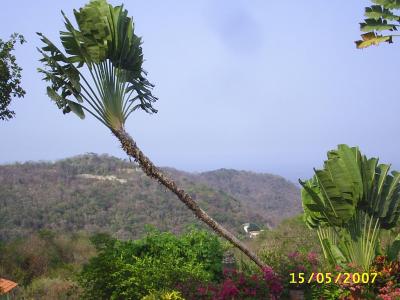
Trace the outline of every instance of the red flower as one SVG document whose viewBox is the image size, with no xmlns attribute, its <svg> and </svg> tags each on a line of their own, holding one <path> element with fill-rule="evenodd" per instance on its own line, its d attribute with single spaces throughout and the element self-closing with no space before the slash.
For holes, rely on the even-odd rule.
<svg viewBox="0 0 400 300">
<path fill-rule="evenodd" d="M 312 251 L 308 253 L 307 258 L 308 262 L 313 265 L 317 264 L 318 262 L 318 257 L 317 253 L 316 253 Z"/>
<path fill-rule="evenodd" d="M 219 294 L 220 298 L 221 296 L 223 300 L 226 297 L 231 297 L 236 296 L 239 294 L 239 290 L 231 279 L 227 279 L 223 284 L 222 288 Z"/>
<path fill-rule="evenodd" d="M 300 252 L 296 251 L 295 251 L 293 252 L 292 252 L 287 255 L 288 257 L 289 258 L 294 260 L 295 259 L 299 257 L 300 256 Z"/>
</svg>

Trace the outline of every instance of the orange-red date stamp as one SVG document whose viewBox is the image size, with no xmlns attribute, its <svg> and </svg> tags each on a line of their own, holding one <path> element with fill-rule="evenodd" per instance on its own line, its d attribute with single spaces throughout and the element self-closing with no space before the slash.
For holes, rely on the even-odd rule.
<svg viewBox="0 0 400 300">
<path fill-rule="evenodd" d="M 304 273 L 290 273 L 290 284 L 309 284 L 313 282 L 320 284 L 328 284 L 332 283 L 341 284 L 363 284 L 374 283 L 377 277 L 378 273 L 345 273 L 347 272 L 335 274 L 331 273 L 318 273 L 312 272 L 309 276 Z"/>
</svg>

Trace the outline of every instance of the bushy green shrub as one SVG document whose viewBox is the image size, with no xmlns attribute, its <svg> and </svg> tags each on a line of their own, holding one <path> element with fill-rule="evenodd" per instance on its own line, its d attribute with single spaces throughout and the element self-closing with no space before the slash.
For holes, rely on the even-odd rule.
<svg viewBox="0 0 400 300">
<path fill-rule="evenodd" d="M 153 291 L 164 290 L 172 290 L 178 283 L 182 283 L 188 280 L 196 280 L 205 281 L 218 280 L 222 275 L 222 263 L 223 249 L 221 244 L 216 236 L 205 231 L 193 230 L 180 236 L 176 236 L 170 233 L 152 230 L 142 239 L 134 241 L 121 241 L 103 236 L 93 239 L 99 254 L 91 260 L 83 269 L 80 278 L 80 283 L 84 290 L 86 299 L 140 299 Z"/>
</svg>

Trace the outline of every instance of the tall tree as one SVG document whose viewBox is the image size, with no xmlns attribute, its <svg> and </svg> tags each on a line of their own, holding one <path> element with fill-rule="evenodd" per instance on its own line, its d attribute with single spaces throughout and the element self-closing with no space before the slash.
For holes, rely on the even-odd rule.
<svg viewBox="0 0 400 300">
<path fill-rule="evenodd" d="M 374 45 L 378 45 L 383 42 L 393 43 L 393 37 L 400 36 L 392 32 L 397 31 L 400 24 L 400 17 L 399 13 L 400 5 L 400 1 L 396 0 L 372 0 L 374 5 L 365 8 L 365 13 L 366 19 L 360 25 L 361 32 L 366 32 L 360 36 L 362 39 L 355 42 L 358 49 L 362 49 Z"/>
<path fill-rule="evenodd" d="M 139 148 L 134 140 L 125 130 L 125 123 L 131 113 L 140 108 L 148 113 L 156 113 L 153 103 L 158 99 L 152 95 L 151 90 L 153 86 L 146 78 L 146 72 L 142 69 L 143 57 L 140 38 L 135 35 L 132 18 L 127 16 L 128 12 L 121 6 L 114 7 L 108 4 L 106 0 L 93 0 L 78 11 L 74 9 L 74 13 L 78 28 L 74 27 L 63 12 L 66 30 L 61 32 L 61 42 L 66 54 L 61 51 L 48 39 L 43 34 L 38 33 L 45 46 L 39 50 L 44 57 L 40 60 L 45 64 L 45 69 L 39 69 L 44 75 L 44 79 L 52 84 L 47 87 L 47 94 L 65 114 L 72 111 L 83 119 L 86 112 L 93 116 L 109 129 L 119 140 L 124 151 L 136 161 L 147 175 L 153 178 L 172 192 L 201 220 L 222 237 L 226 239 L 239 249 L 259 266 L 265 266 L 258 257 L 233 235 L 202 210 L 189 194 L 182 189 L 170 178 L 161 172 Z"/>
<path fill-rule="evenodd" d="M 21 81 L 21 74 L 22 68 L 20 68 L 16 62 L 16 57 L 12 53 L 17 42 L 21 43 L 22 45 L 25 41 L 24 37 L 20 34 L 14 33 L 8 41 L 4 41 L 0 39 L 0 120 L 7 120 L 12 118 L 15 114 L 9 107 L 12 97 L 22 97 L 25 95 L 25 91 L 23 89 L 20 85 Z"/>
</svg>

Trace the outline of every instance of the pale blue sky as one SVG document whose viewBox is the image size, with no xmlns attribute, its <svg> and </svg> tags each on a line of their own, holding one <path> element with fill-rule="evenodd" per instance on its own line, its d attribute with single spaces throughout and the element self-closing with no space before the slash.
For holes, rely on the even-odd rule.
<svg viewBox="0 0 400 300">
<path fill-rule="evenodd" d="M 355 49 L 354 40 L 359 38 L 359 23 L 363 18 L 363 10 L 370 2 L 341 0 L 334 1 L 308 0 L 272 1 L 267 0 L 239 1 L 125 1 L 125 6 L 135 21 L 137 34 L 143 37 L 145 62 L 149 80 L 155 84 L 154 94 L 160 99 L 156 105 L 159 114 L 149 115 L 138 111 L 128 120 L 127 129 L 145 152 L 156 164 L 191 171 L 203 171 L 224 167 L 274 173 L 284 176 L 293 181 L 311 176 L 313 167 L 321 166 L 327 151 L 340 143 L 359 145 L 361 150 L 369 156 L 379 156 L 383 162 L 392 162 L 395 168 L 400 169 L 400 144 L 398 137 L 400 100 L 398 79 L 400 40 L 391 45 L 383 45 L 362 51 Z M 17 99 L 12 107 L 16 113 L 16 119 L 0 123 L 0 163 L 31 160 L 53 160 L 87 152 L 105 153 L 126 158 L 117 141 L 105 127 L 90 117 L 83 121 L 71 114 L 64 116 L 45 95 L 46 84 L 36 70 L 39 56 L 35 48 L 41 45 L 34 32 L 41 31 L 53 41 L 58 40 L 58 31 L 64 29 L 60 9 L 72 17 L 72 9 L 82 7 L 87 1 L 15 1 L 4 1 L 0 13 L 0 37 L 6 39 L 13 31 L 24 34 L 29 43 L 18 47 L 17 58 L 23 69 L 23 85 L 27 92 L 25 99 Z M 121 1 L 109 1 L 120 5 Z"/>
</svg>

